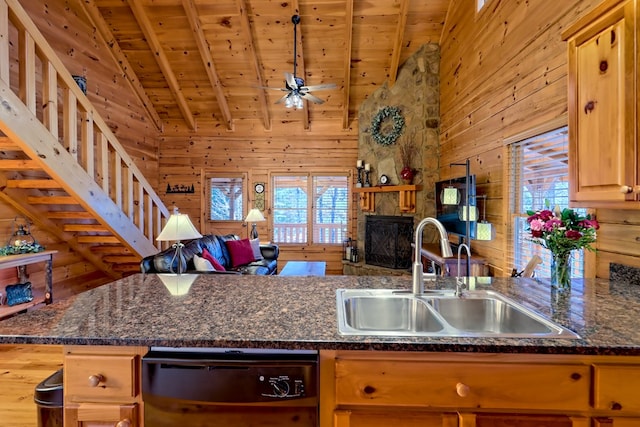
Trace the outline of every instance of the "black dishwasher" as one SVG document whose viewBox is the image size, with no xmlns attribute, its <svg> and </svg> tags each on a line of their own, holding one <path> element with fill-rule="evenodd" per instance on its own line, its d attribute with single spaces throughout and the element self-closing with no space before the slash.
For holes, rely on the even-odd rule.
<svg viewBox="0 0 640 427">
<path fill-rule="evenodd" d="M 145 427 L 181 426 L 204 427 L 233 426 L 237 427 L 260 426 L 292 426 L 309 427 L 318 425 L 318 352 L 312 351 L 152 347 L 142 360 L 142 389 L 144 405 Z"/>
</svg>

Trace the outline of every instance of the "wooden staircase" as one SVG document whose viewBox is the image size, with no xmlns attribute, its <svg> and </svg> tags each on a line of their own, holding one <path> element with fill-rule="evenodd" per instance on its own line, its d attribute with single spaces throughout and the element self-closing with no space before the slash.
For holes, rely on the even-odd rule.
<svg viewBox="0 0 640 427">
<path fill-rule="evenodd" d="M 140 258 L 157 252 L 159 248 L 155 241 L 169 212 L 148 182 L 88 100 L 17 0 L 0 0 L 0 198 L 83 256 L 97 268 L 114 278 L 138 271 Z"/>
</svg>

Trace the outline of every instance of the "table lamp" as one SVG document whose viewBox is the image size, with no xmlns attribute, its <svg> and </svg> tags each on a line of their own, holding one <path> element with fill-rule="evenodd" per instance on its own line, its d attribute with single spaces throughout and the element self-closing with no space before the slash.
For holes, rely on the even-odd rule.
<svg viewBox="0 0 640 427">
<path fill-rule="evenodd" d="M 174 273 L 173 268 L 173 264 L 177 257 L 178 263 L 178 269 L 177 274 L 182 274 L 183 259 L 182 250 L 184 244 L 180 241 L 201 238 L 202 236 L 196 229 L 190 220 L 188 214 L 180 214 L 177 208 L 174 208 L 174 212 L 171 216 L 159 235 L 156 238 L 157 241 L 177 241 L 172 246 L 176 250 L 169 266 L 171 273 Z"/>
<path fill-rule="evenodd" d="M 266 220 L 263 215 L 259 209 L 253 207 L 249 212 L 245 219 L 246 223 L 252 222 L 252 228 L 250 234 L 250 239 L 258 239 L 258 234 L 256 226 L 256 222 L 261 222 Z"/>
</svg>

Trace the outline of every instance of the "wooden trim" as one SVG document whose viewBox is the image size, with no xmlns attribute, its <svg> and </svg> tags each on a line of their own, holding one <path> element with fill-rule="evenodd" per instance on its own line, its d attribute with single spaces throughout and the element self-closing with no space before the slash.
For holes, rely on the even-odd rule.
<svg viewBox="0 0 640 427">
<path fill-rule="evenodd" d="M 195 121 L 179 83 L 174 73 L 158 38 L 154 31 L 151 23 L 148 18 L 143 6 L 139 0 L 126 0 L 136 20 L 147 40 L 147 42 L 154 53 L 154 57 L 166 80 L 169 88 L 173 95 L 185 121 L 192 130 L 196 129 Z"/>
<path fill-rule="evenodd" d="M 409 0 L 401 0 L 399 13 L 398 14 L 398 22 L 392 50 L 389 72 L 389 83 L 390 87 L 394 85 L 396 81 L 402 48 L 403 46 L 403 38 L 406 26 L 409 4 Z"/>
<path fill-rule="evenodd" d="M 9 25 L 8 15 L 9 11 L 7 5 L 4 1 L 0 1 L 0 58 L 10 58 Z M 0 63 L 0 80 L 4 81 L 6 84 L 10 84 L 10 62 L 2 60 Z"/>
<path fill-rule="evenodd" d="M 343 121 L 342 126 L 344 130 L 349 130 L 350 97 L 349 95 L 351 84 L 351 58 L 352 50 L 353 28 L 353 0 L 346 0 L 345 13 L 345 55 L 343 69 L 344 69 L 343 110 Z"/>
<path fill-rule="evenodd" d="M 196 6 L 193 0 L 182 0 L 182 5 L 187 17 L 202 60 L 203 65 L 206 71 L 207 75 L 216 95 L 217 102 L 228 130 L 233 130 L 233 123 L 230 110 L 211 54 L 209 45 L 206 39 L 200 23 Z"/>
<path fill-rule="evenodd" d="M 566 113 L 551 120 L 546 122 L 520 133 L 507 137 L 503 138 L 503 145 L 507 146 L 513 143 L 521 141 L 540 134 L 545 133 L 564 126 L 568 126 L 568 117 Z"/>
</svg>

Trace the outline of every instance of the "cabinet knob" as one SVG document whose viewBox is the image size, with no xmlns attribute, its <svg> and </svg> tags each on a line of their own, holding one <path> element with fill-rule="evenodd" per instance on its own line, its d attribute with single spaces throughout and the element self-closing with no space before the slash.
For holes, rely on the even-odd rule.
<svg viewBox="0 0 640 427">
<path fill-rule="evenodd" d="M 470 390 L 469 386 L 463 383 L 457 383 L 456 386 L 456 390 L 457 394 L 461 397 L 465 397 L 469 395 Z"/>
<path fill-rule="evenodd" d="M 128 419 L 124 419 L 120 421 L 114 426 L 117 427 L 131 427 L 131 421 Z"/>
<path fill-rule="evenodd" d="M 105 377 L 103 375 L 99 374 L 95 374 L 88 377 L 88 383 L 90 387 L 97 387 L 100 383 L 105 381 Z"/>
<path fill-rule="evenodd" d="M 621 193 L 626 194 L 634 193 L 636 194 L 640 193 L 640 185 L 632 186 L 623 185 L 622 187 L 621 185 L 620 191 Z"/>
</svg>

